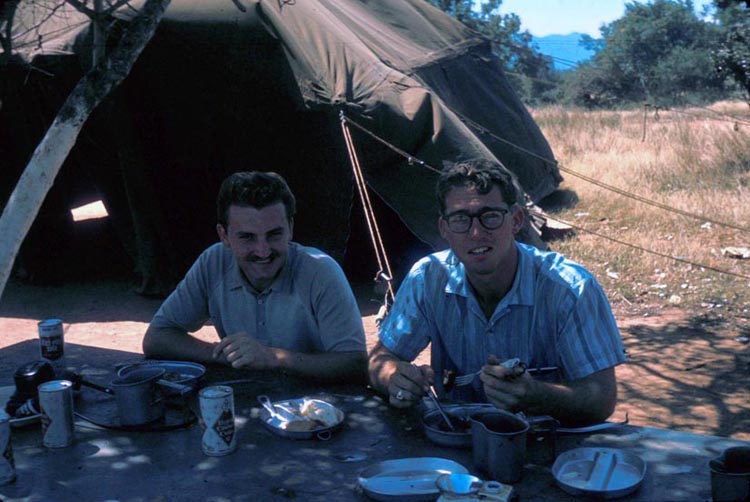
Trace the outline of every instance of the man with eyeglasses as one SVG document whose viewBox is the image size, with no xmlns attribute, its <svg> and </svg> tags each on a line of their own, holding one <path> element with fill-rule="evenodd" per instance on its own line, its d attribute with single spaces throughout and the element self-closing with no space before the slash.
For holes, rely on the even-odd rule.
<svg viewBox="0 0 750 502">
<path fill-rule="evenodd" d="M 532 415 L 550 415 L 567 425 L 583 425 L 605 421 L 614 410 L 617 394 L 614 367 L 625 360 L 621 339 L 609 304 L 598 282 L 581 266 L 554 252 L 544 252 L 514 240 L 524 221 L 524 212 L 519 203 L 519 192 L 508 173 L 494 162 L 479 160 L 456 164 L 442 173 L 436 189 L 440 210 L 439 229 L 451 248 L 428 256 L 416 263 L 400 287 L 393 306 L 380 328 L 380 340 L 370 353 L 369 371 L 372 387 L 388 396 L 390 405 L 404 409 L 419 402 L 432 384 L 442 394 L 458 401 L 488 401 L 500 409 Z M 430 344 L 432 365 L 418 367 L 410 363 Z M 460 379 L 457 386 L 455 377 L 475 374 L 476 378 Z M 518 359 L 521 364 L 503 365 L 499 363 Z"/>
</svg>

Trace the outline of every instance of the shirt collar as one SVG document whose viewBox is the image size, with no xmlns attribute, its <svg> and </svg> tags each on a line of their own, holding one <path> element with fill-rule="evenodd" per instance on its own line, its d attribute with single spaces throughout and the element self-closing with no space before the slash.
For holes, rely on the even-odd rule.
<svg viewBox="0 0 750 502">
<path fill-rule="evenodd" d="M 506 305 L 533 305 L 534 295 L 533 287 L 534 281 L 533 263 L 522 247 L 516 242 L 518 253 L 518 261 L 516 274 L 511 288 L 500 303 Z M 445 288 L 446 294 L 454 294 L 466 297 L 473 295 L 466 274 L 464 266 L 453 252 L 449 251 L 445 261 L 448 273 L 448 279 Z"/>
</svg>

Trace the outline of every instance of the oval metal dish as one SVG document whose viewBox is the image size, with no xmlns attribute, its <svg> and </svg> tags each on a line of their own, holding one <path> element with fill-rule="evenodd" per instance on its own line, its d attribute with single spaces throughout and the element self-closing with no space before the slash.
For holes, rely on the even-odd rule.
<svg viewBox="0 0 750 502">
<path fill-rule="evenodd" d="M 337 422 L 333 425 L 329 426 L 322 426 L 308 431 L 288 430 L 283 427 L 287 422 L 271 415 L 268 410 L 262 408 L 259 413 L 259 418 L 264 426 L 273 433 L 279 436 L 292 439 L 311 439 L 316 438 L 324 441 L 330 439 L 333 433 L 342 427 L 346 415 L 339 409 L 333 405 L 323 400 L 315 399 L 298 398 L 294 399 L 273 402 L 274 406 L 284 408 L 288 410 L 299 410 L 303 405 L 306 400 L 314 402 L 317 406 L 330 409 L 334 412 L 337 418 Z"/>
<path fill-rule="evenodd" d="M 611 499 L 625 496 L 637 490 L 643 480 L 646 470 L 646 464 L 639 456 L 620 449 L 587 447 L 570 450 L 559 455 L 552 466 L 552 473 L 558 485 L 566 492 L 575 495 L 583 495 L 603 499 Z"/>
<path fill-rule="evenodd" d="M 437 479 L 443 474 L 468 474 L 468 470 L 460 464 L 448 459 L 433 457 L 417 457 L 391 460 L 384 461 L 370 466 L 359 475 L 358 485 L 368 497 L 378 501 L 418 502 L 425 501 L 434 501 L 441 494 L 437 484 Z"/>
</svg>

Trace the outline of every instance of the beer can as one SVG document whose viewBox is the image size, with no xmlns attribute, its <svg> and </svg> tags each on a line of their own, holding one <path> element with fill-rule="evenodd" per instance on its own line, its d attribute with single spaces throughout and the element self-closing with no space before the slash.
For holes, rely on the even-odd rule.
<svg viewBox="0 0 750 502">
<path fill-rule="evenodd" d="M 43 446 L 51 448 L 59 448 L 66 447 L 72 444 L 74 437 L 73 383 L 67 380 L 53 380 L 40 384 L 38 388 L 43 441 Z"/>
<path fill-rule="evenodd" d="M 66 363 L 64 353 L 64 343 L 63 324 L 61 319 L 47 319 L 38 323 L 39 338 L 40 346 L 40 355 L 42 359 L 50 363 L 57 374 L 59 374 L 66 369 Z"/>
<path fill-rule="evenodd" d="M 218 385 L 206 387 L 200 391 L 199 395 L 201 418 L 201 423 L 204 429 L 202 440 L 202 449 L 205 454 L 211 456 L 222 456 L 230 453 L 236 449 L 236 436 L 233 389 L 231 387 Z"/>
<path fill-rule="evenodd" d="M 2 452 L 2 457 L 0 457 L 0 486 L 12 483 L 16 478 L 16 472 L 12 448 L 11 435 L 10 418 L 4 409 L 0 408 L 0 452 Z"/>
</svg>

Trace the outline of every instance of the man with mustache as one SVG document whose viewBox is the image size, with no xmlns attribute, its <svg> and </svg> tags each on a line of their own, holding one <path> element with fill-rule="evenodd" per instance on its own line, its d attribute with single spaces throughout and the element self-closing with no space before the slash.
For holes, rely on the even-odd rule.
<svg viewBox="0 0 750 502">
<path fill-rule="evenodd" d="M 514 235 L 521 229 L 524 217 L 518 192 L 510 176 L 495 163 L 479 159 L 455 165 L 442 172 L 437 187 L 440 232 L 451 248 L 431 255 L 416 263 L 399 289 L 392 309 L 382 324 L 377 345 L 370 354 L 369 369 L 371 384 L 386 396 L 393 407 L 409 407 L 420 401 L 432 383 L 457 401 L 488 401 L 500 409 L 532 415 L 551 415 L 566 424 L 580 425 L 603 421 L 613 412 L 617 394 L 614 367 L 625 360 L 621 339 L 608 302 L 599 284 L 584 268 L 560 255 L 515 242 Z M 507 368 L 498 363 L 517 358 L 531 368 L 551 368 L 556 370 L 546 378 L 533 375 L 522 366 Z M 480 372 L 469 384 L 451 389 L 446 375 L 469 375 Z M 419 367 L 410 363 L 430 344 L 432 365 Z"/>
<path fill-rule="evenodd" d="M 321 251 L 291 241 L 296 201 L 284 179 L 275 172 L 236 172 L 222 183 L 217 200 L 217 231 L 221 241 L 211 246 L 202 253 L 172 294 L 166 299 L 151 321 L 143 341 L 144 354 L 151 358 L 188 360 L 206 363 L 219 362 L 238 368 L 278 371 L 298 376 L 330 381 L 339 381 L 364 377 L 366 366 L 365 335 L 358 306 L 342 270 L 333 259 Z M 221 340 L 212 343 L 190 336 L 208 321 L 212 322 Z"/>
</svg>

